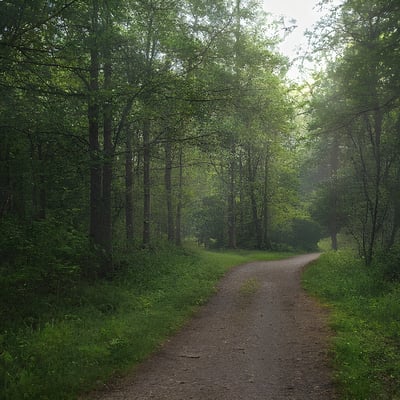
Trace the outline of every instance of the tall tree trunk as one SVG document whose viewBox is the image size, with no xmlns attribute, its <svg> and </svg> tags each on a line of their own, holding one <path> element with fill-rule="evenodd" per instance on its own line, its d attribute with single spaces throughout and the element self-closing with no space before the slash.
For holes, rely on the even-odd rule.
<svg viewBox="0 0 400 400">
<path fill-rule="evenodd" d="M 230 155 L 228 175 L 229 176 L 228 191 L 228 247 L 233 249 L 237 247 L 237 235 L 236 212 L 236 152 L 237 154 L 236 145 L 236 139 L 234 133 L 232 133 L 230 147 Z M 239 45 L 241 29 L 241 18 L 240 14 L 241 6 L 241 0 L 236 0 L 235 5 L 235 26 L 234 30 L 235 42 L 234 50 L 235 62 L 235 75 L 238 92 L 240 91 L 240 63 L 239 59 L 240 47 Z M 241 112 L 240 101 L 240 97 L 238 94 L 236 105 L 235 103 L 237 113 Z"/>
<path fill-rule="evenodd" d="M 382 112 L 377 103 L 374 115 L 374 145 L 375 171 L 374 194 L 374 202 L 372 210 L 372 223 L 369 247 L 366 261 L 367 265 L 371 264 L 373 259 L 377 235 L 381 227 L 381 222 L 379 219 L 379 214 L 381 206 L 381 194 L 382 172 L 381 147 L 381 141 L 383 117 Z"/>
<path fill-rule="evenodd" d="M 396 240 L 397 234 L 400 228 L 400 189 L 397 185 L 393 185 L 391 192 L 392 206 L 393 209 L 392 224 L 387 242 L 384 247 L 388 250 L 394 245 Z M 395 181 L 400 183 L 400 166 L 398 166 L 396 172 L 396 177 Z"/>
<path fill-rule="evenodd" d="M 233 249 L 237 247 L 236 236 L 236 190 L 235 186 L 236 176 L 236 146 L 234 140 L 232 140 L 230 152 L 229 173 L 228 205 L 228 247 Z"/>
<path fill-rule="evenodd" d="M 268 199 L 269 177 L 269 151 L 267 148 L 266 153 L 267 153 L 264 160 L 264 175 L 263 198 L 262 204 L 263 210 L 263 215 L 262 236 L 262 244 L 264 249 L 270 249 L 271 247 L 269 236 L 269 214 Z"/>
<path fill-rule="evenodd" d="M 330 207 L 331 209 L 329 219 L 329 232 L 331 240 L 331 246 L 332 250 L 337 251 L 338 249 L 338 242 L 337 238 L 338 230 L 338 214 L 337 210 L 338 204 L 338 196 L 336 186 L 337 188 L 336 182 L 333 182 L 333 186 L 331 190 L 331 195 L 330 193 L 331 201 Z"/>
<path fill-rule="evenodd" d="M 178 192 L 178 196 L 176 213 L 175 236 L 175 244 L 180 247 L 182 243 L 181 222 L 182 215 L 183 199 L 183 151 L 182 146 L 179 151 L 179 171 Z"/>
<path fill-rule="evenodd" d="M 251 147 L 249 144 L 248 149 L 248 173 L 249 195 L 251 203 L 251 207 L 253 220 L 253 224 L 255 235 L 257 248 L 260 249 L 262 246 L 262 237 L 260 223 L 258 216 L 257 201 L 255 191 L 257 167 L 256 162 L 253 166 L 252 157 Z"/>
<path fill-rule="evenodd" d="M 365 236 L 365 249 L 364 253 L 366 265 L 370 265 L 373 259 L 376 243 L 377 234 L 381 228 L 382 221 L 380 221 L 379 215 L 382 201 L 381 194 L 382 173 L 381 148 L 381 139 L 383 118 L 382 113 L 377 103 L 376 110 L 373 115 L 373 127 L 372 127 L 368 116 L 365 116 L 365 120 L 368 133 L 369 132 L 375 164 L 373 173 L 375 177 L 373 183 L 371 201 L 369 204 L 369 216 L 371 221 L 368 227 L 368 231 Z M 368 176 L 364 176 L 364 181 L 368 180 Z"/>
<path fill-rule="evenodd" d="M 151 223 L 151 194 L 150 169 L 151 149 L 150 143 L 151 121 L 149 116 L 145 116 L 145 119 L 143 123 L 143 199 L 143 237 L 142 241 L 143 247 L 147 247 L 150 245 L 151 235 L 150 229 Z M 147 21 L 145 60 L 145 76 L 147 81 L 151 82 L 153 60 L 155 55 L 156 43 L 154 35 L 154 17 L 155 9 L 152 9 L 148 16 Z M 151 102 L 151 97 L 150 93 L 145 93 L 144 98 L 144 104 L 147 112 Z"/>
<path fill-rule="evenodd" d="M 37 218 L 38 211 L 38 186 L 36 174 L 36 168 L 37 159 L 34 140 L 32 136 L 33 135 L 29 135 L 30 145 L 30 164 L 31 178 L 30 176 L 31 182 L 31 218 Z"/>
<path fill-rule="evenodd" d="M 239 193 L 239 200 L 238 219 L 237 228 L 238 232 L 239 242 L 244 238 L 246 233 L 245 230 L 245 226 L 244 219 L 245 221 L 244 210 L 244 206 L 245 190 L 244 186 L 245 178 L 245 169 L 243 163 L 243 156 L 241 151 L 239 154 L 239 176 L 238 181 L 239 179 L 239 185 L 238 189 Z"/>
<path fill-rule="evenodd" d="M 32 190 L 31 195 L 32 200 L 31 207 L 31 217 L 35 219 L 42 220 L 46 219 L 46 201 L 47 203 L 46 189 L 44 173 L 44 157 L 42 149 L 42 144 L 39 137 L 36 135 L 29 134 L 30 148 L 31 172 L 32 173 L 31 180 L 32 185 L 31 186 Z"/>
<path fill-rule="evenodd" d="M 103 164 L 103 175 L 102 198 L 102 247 L 106 250 L 109 267 L 112 267 L 112 195 L 111 197 L 112 189 L 113 155 L 112 132 L 112 100 L 111 95 L 108 95 L 103 105 L 103 153 L 104 157 Z M 104 75 L 104 88 L 106 93 L 111 93 L 111 88 L 112 70 L 109 51 L 108 47 L 105 52 Z"/>
<path fill-rule="evenodd" d="M 46 219 L 47 198 L 46 189 L 45 175 L 44 170 L 44 158 L 42 144 L 39 140 L 37 147 L 38 151 L 38 159 L 39 163 L 38 168 L 38 175 L 39 197 L 39 202 L 38 215 L 37 213 L 38 218 L 43 220 Z"/>
<path fill-rule="evenodd" d="M 166 137 L 165 148 L 165 173 L 164 177 L 165 185 L 166 196 L 167 216 L 167 236 L 170 243 L 174 242 L 174 223 L 172 195 L 172 147 L 170 133 L 168 130 Z"/>
<path fill-rule="evenodd" d="M 150 234 L 151 212 L 151 197 L 150 166 L 150 134 L 151 124 L 149 119 L 145 119 L 143 126 L 143 189 L 144 193 L 143 204 L 143 247 L 148 247 L 150 244 Z"/>
<path fill-rule="evenodd" d="M 338 250 L 338 245 L 337 236 L 339 228 L 338 227 L 338 183 L 337 174 L 339 167 L 339 139 L 336 133 L 333 138 L 332 148 L 330 152 L 331 154 L 331 194 L 331 202 L 330 206 L 331 210 L 329 220 L 329 231 L 331 239 L 331 247 L 334 251 Z"/>
<path fill-rule="evenodd" d="M 99 5 L 97 0 L 93 0 L 92 31 L 91 33 L 93 42 L 90 51 L 90 67 L 89 72 L 90 76 L 89 87 L 88 111 L 90 169 L 90 219 L 89 234 L 95 244 L 101 244 L 101 200 L 102 174 L 100 158 L 99 131 L 99 53 L 97 41 Z"/>
<path fill-rule="evenodd" d="M 14 195 L 12 190 L 12 186 L 10 166 L 9 159 L 10 161 L 10 152 L 9 143 L 7 139 L 0 148 L 0 219 L 9 212 L 15 211 L 14 208 Z"/>
<path fill-rule="evenodd" d="M 133 167 L 133 155 L 132 136 L 132 132 L 128 127 L 126 130 L 126 149 L 125 172 L 125 215 L 126 237 L 128 245 L 132 242 L 134 236 L 133 223 L 133 188 L 134 184 Z"/>
</svg>

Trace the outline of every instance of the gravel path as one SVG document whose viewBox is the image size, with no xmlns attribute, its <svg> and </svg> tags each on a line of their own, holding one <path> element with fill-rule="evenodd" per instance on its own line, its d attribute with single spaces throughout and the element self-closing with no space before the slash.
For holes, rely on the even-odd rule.
<svg viewBox="0 0 400 400">
<path fill-rule="evenodd" d="M 326 325 L 326 312 L 304 293 L 300 285 L 301 271 L 306 264 L 317 258 L 319 254 L 310 254 L 279 261 L 250 263 L 233 269 L 220 283 L 218 292 L 180 332 L 164 345 L 162 349 L 139 367 L 134 376 L 124 379 L 105 392 L 93 394 L 93 398 L 104 400 L 190 400 L 277 400 L 282 399 L 327 400 L 336 398 L 328 365 L 328 345 L 329 331 Z"/>
</svg>

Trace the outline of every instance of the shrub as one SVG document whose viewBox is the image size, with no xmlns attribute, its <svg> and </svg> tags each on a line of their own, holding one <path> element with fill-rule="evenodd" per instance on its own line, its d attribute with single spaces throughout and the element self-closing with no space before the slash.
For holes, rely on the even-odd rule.
<svg viewBox="0 0 400 400">
<path fill-rule="evenodd" d="M 295 218 L 285 225 L 277 228 L 271 233 L 271 239 L 274 244 L 274 249 L 281 250 L 301 249 L 307 251 L 315 251 L 318 247 L 318 241 L 320 240 L 322 232 L 321 227 L 315 222 L 309 219 Z"/>
<path fill-rule="evenodd" d="M 46 304 L 56 301 L 76 284 L 82 274 L 82 264 L 91 257 L 87 238 L 81 233 L 54 220 L 36 221 L 26 224 L 22 224 L 12 219 L 3 219 L 0 224 L 0 318 L 3 323 L 9 319 L 11 313 L 22 318 L 33 315 L 33 309 L 40 310 L 39 302 Z"/>
<path fill-rule="evenodd" d="M 388 250 L 382 250 L 378 251 L 376 255 L 373 263 L 373 267 L 375 267 L 376 271 L 383 275 L 384 279 L 392 281 L 400 281 L 400 245 L 396 244 Z"/>
</svg>

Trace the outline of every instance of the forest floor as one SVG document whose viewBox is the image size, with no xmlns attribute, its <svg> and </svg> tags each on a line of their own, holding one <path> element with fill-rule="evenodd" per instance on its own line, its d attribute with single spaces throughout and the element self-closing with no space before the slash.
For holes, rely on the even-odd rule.
<svg viewBox="0 0 400 400">
<path fill-rule="evenodd" d="M 329 361 L 329 343 L 330 333 L 327 323 L 328 312 L 305 293 L 301 286 L 301 274 L 305 265 L 317 258 L 319 254 L 310 254 L 279 261 L 253 262 L 232 269 L 221 281 L 217 292 L 183 329 L 163 345 L 161 349 L 148 359 L 129 376 L 114 382 L 90 395 L 89 399 L 114 400 L 145 400 L 149 399 L 182 400 L 232 400 L 327 399 L 336 399 Z"/>
</svg>

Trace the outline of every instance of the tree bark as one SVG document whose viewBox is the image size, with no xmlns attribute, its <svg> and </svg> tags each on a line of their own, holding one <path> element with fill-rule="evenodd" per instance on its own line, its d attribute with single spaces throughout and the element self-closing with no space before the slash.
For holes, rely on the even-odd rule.
<svg viewBox="0 0 400 400">
<path fill-rule="evenodd" d="M 236 236 L 236 190 L 235 186 L 236 174 L 236 146 L 234 140 L 232 140 L 230 152 L 229 173 L 229 179 L 228 202 L 228 247 L 233 249 L 237 247 Z"/>
<path fill-rule="evenodd" d="M 99 63 L 99 53 L 97 41 L 99 5 L 97 0 L 93 0 L 92 30 L 91 34 L 92 38 L 92 43 L 90 51 L 89 87 L 88 102 L 88 119 L 89 141 L 90 167 L 90 219 L 89 234 L 95 244 L 101 244 L 101 195 L 102 177 L 101 164 L 99 155 L 100 151 L 99 138 Z"/>
<path fill-rule="evenodd" d="M 385 249 L 388 250 L 395 244 L 398 232 L 400 228 L 400 190 L 397 185 L 393 185 L 391 192 L 392 210 L 393 208 L 392 224 L 389 236 L 385 245 Z M 398 166 L 396 171 L 395 178 L 395 182 L 400 182 L 400 166 Z"/>
<path fill-rule="evenodd" d="M 379 213 L 381 206 L 381 194 L 382 172 L 381 149 L 381 141 L 383 117 L 382 113 L 377 104 L 377 107 L 374 116 L 374 135 L 373 150 L 375 161 L 375 171 L 374 194 L 374 202 L 372 210 L 372 222 L 370 239 L 366 261 L 367 265 L 371 264 L 373 259 L 377 235 L 381 227 L 381 224 L 379 220 Z"/>
<path fill-rule="evenodd" d="M 175 236 L 175 244 L 180 247 L 182 243 L 181 222 L 183 202 L 183 150 L 184 149 L 180 148 L 179 153 L 179 170 L 178 193 L 178 197 L 176 213 Z"/>
<path fill-rule="evenodd" d="M 166 196 L 167 216 L 167 236 L 170 243 L 174 242 L 174 223 L 172 193 L 172 146 L 170 138 L 170 132 L 168 131 L 166 136 L 165 149 L 165 172 L 164 176 Z"/>
<path fill-rule="evenodd" d="M 39 197 L 39 205 L 37 217 L 42 220 L 46 219 L 47 197 L 46 188 L 46 184 L 43 161 L 44 163 L 44 158 L 42 144 L 39 140 L 37 147 L 38 153 L 38 159 L 39 163 L 38 168 L 38 175 Z"/>
<path fill-rule="evenodd" d="M 150 166 L 150 134 L 151 124 L 149 119 L 145 119 L 143 126 L 143 191 L 144 195 L 143 202 L 143 247 L 148 247 L 150 244 L 150 234 L 151 212 L 151 197 Z"/>
<path fill-rule="evenodd" d="M 238 212 L 238 217 L 237 228 L 239 240 L 240 242 L 245 236 L 245 223 L 244 208 L 245 190 L 244 183 L 246 178 L 245 175 L 245 169 L 243 163 L 243 156 L 241 151 L 239 154 L 239 164 L 238 168 L 239 178 L 239 185 L 238 189 L 239 193 L 239 204 L 240 206 Z"/>
<path fill-rule="evenodd" d="M 102 198 L 102 247 L 106 250 L 108 262 L 112 264 L 112 188 L 113 162 L 112 126 L 112 99 L 110 94 L 111 90 L 112 69 L 109 51 L 108 47 L 105 52 L 104 75 L 104 87 L 106 95 L 107 96 L 103 105 L 103 175 Z"/>
<path fill-rule="evenodd" d="M 338 227 L 338 183 L 337 174 L 339 167 L 339 139 L 337 135 L 338 134 L 334 134 L 331 152 L 331 203 L 330 207 L 331 209 L 329 225 L 329 231 L 331 239 L 331 247 L 334 251 L 338 250 L 338 245 L 337 236 L 339 228 Z"/>
<path fill-rule="evenodd" d="M 249 195 L 251 203 L 251 207 L 253 220 L 253 224 L 257 248 L 260 249 L 262 246 L 262 237 L 259 217 L 258 216 L 257 201 L 255 192 L 256 178 L 257 168 L 257 164 L 253 165 L 252 158 L 251 147 L 249 144 L 248 149 L 248 175 Z"/>
<path fill-rule="evenodd" d="M 126 149 L 125 172 L 125 217 L 126 237 L 128 245 L 132 242 L 134 235 L 133 212 L 133 189 L 134 185 L 133 166 L 133 158 L 132 137 L 132 133 L 129 127 L 126 131 Z"/>
<path fill-rule="evenodd" d="M 269 237 L 269 214 L 268 197 L 269 175 L 269 159 L 268 148 L 265 153 L 267 153 L 264 160 L 264 175 L 263 198 L 263 211 L 262 240 L 263 248 L 267 249 L 271 248 Z"/>
</svg>

